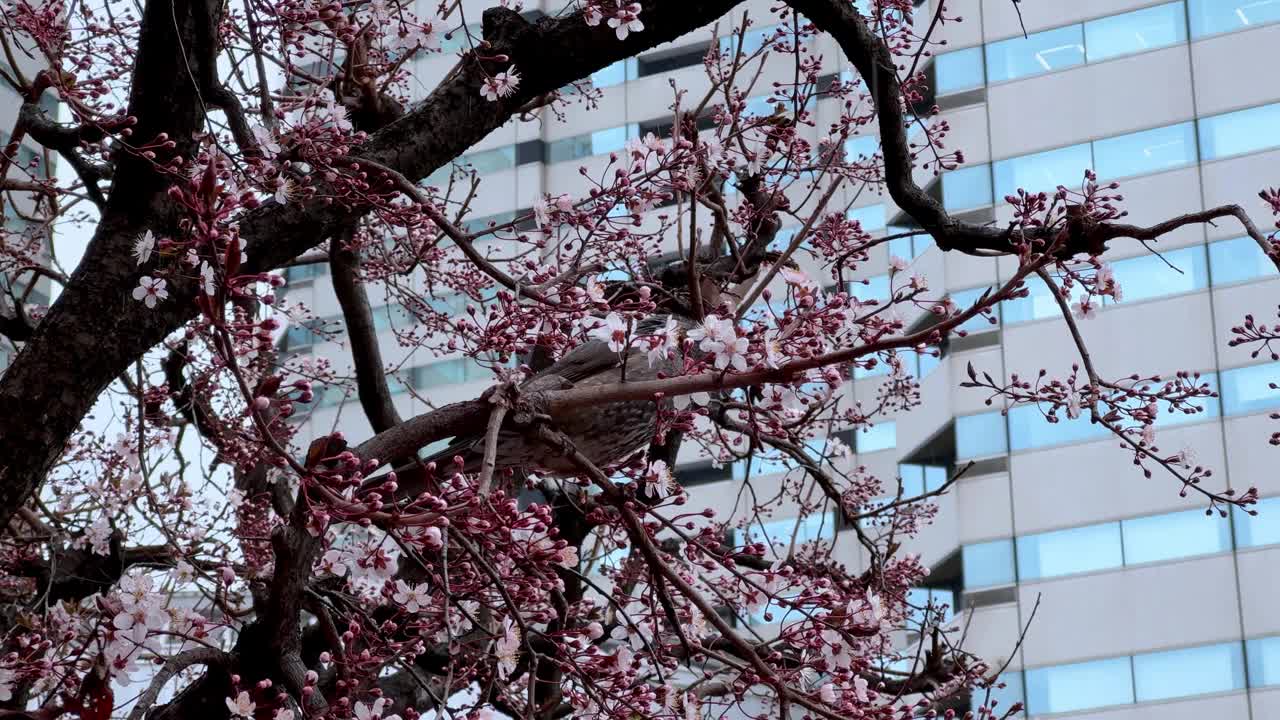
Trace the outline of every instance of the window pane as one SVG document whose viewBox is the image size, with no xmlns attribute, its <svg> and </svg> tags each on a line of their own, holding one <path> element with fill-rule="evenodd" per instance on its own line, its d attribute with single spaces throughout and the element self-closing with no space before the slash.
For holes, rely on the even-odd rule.
<svg viewBox="0 0 1280 720">
<path fill-rule="evenodd" d="M 1017 538 L 1017 557 L 1019 578 L 1025 580 L 1059 576 L 1123 566 L 1123 556 L 1119 523 L 1104 524 L 1025 536 Z"/>
<path fill-rule="evenodd" d="M 1054 296 L 1047 286 L 1038 278 L 1034 277 L 1029 279 L 1024 283 L 1029 294 L 1025 297 L 1016 298 L 1002 303 L 1002 316 L 1005 323 L 1014 324 L 1052 317 L 1057 317 L 1061 316 L 1061 310 Z M 1077 299 L 1074 294 L 1069 299 L 1073 301 Z"/>
<path fill-rule="evenodd" d="M 620 150 L 624 147 L 628 136 L 627 131 L 627 126 L 619 126 L 595 131 L 590 134 L 592 154 L 602 154 Z"/>
<path fill-rule="evenodd" d="M 1208 284 L 1208 272 L 1205 252 L 1202 246 L 1198 245 L 1164 253 L 1162 258 L 1155 255 L 1146 255 L 1115 262 L 1112 266 L 1115 278 L 1122 291 L 1123 302 L 1137 301 L 1193 291 L 1205 288 Z M 1170 269 L 1167 264 L 1171 264 L 1181 272 Z"/>
<path fill-rule="evenodd" d="M 964 168 L 945 173 L 942 177 L 942 191 L 944 207 L 949 210 L 960 210 L 992 205 L 991 169 L 990 165 L 984 164 L 977 166 Z"/>
<path fill-rule="evenodd" d="M 980 87 L 985 84 L 984 74 L 983 51 L 980 46 L 939 55 L 935 58 L 936 94 L 939 96 Z"/>
<path fill-rule="evenodd" d="M 1134 656 L 1133 668 L 1137 702 L 1142 702 L 1239 689 L 1244 687 L 1243 661 L 1240 643 L 1230 643 Z"/>
<path fill-rule="evenodd" d="M 1202 155 L 1205 160 L 1247 153 L 1275 146 L 1280 143 L 1280 104 L 1273 104 L 1200 119 L 1199 124 L 1200 145 Z"/>
<path fill-rule="evenodd" d="M 1280 636 L 1246 640 L 1246 648 L 1249 683 L 1250 687 L 1262 687 L 1280 684 Z"/>
<path fill-rule="evenodd" d="M 465 161 L 471 164 L 480 175 L 515 167 L 515 146 L 507 146 L 466 156 Z"/>
<path fill-rule="evenodd" d="M 1122 521 L 1124 548 L 1124 560 L 1127 565 L 1227 551 L 1231 548 L 1230 527 L 1227 521 L 1216 514 L 1209 516 L 1199 510 L 1187 511 Z"/>
<path fill-rule="evenodd" d="M 1184 10 L 1181 1 L 1084 23 L 1088 62 L 1095 62 L 1109 58 L 1169 46 L 1185 41 L 1186 33 Z"/>
<path fill-rule="evenodd" d="M 1270 388 L 1271 384 L 1280 379 L 1280 364 L 1274 363 L 1222 371 L 1222 380 L 1221 397 L 1224 413 L 1228 415 L 1237 415 L 1257 412 L 1275 407 L 1280 404 L 1280 391 Z"/>
<path fill-rule="evenodd" d="M 863 302 L 886 302 L 890 295 L 890 283 L 888 275 L 880 275 L 874 277 L 853 281 L 849 285 L 849 292 L 851 296 Z"/>
<path fill-rule="evenodd" d="M 1119 178 L 1152 173 L 1165 169 L 1194 163 L 1197 157 L 1193 122 L 1180 124 L 1096 141 L 1094 145 L 1094 162 L 1100 181 L 1104 182 Z"/>
<path fill-rule="evenodd" d="M 1125 657 L 1030 670 L 1025 672 L 1028 714 L 1058 713 L 1134 702 L 1130 659 Z"/>
<path fill-rule="evenodd" d="M 1214 285 L 1220 285 L 1244 281 L 1272 275 L 1276 270 L 1274 265 L 1252 238 L 1247 236 L 1238 238 L 1209 243 L 1209 253 L 1212 281 Z"/>
<path fill-rule="evenodd" d="M 1256 517 L 1238 508 L 1233 508 L 1236 545 L 1240 548 L 1256 547 L 1280 543 L 1280 496 L 1262 500 L 1251 508 L 1258 513 Z M 1277 665 L 1276 671 L 1280 671 L 1280 665 Z"/>
<path fill-rule="evenodd" d="M 964 587 L 969 589 L 1011 584 L 1015 582 L 1013 542 L 1010 538 L 996 541 L 963 546 L 962 551 L 962 559 L 964 578 Z"/>
<path fill-rule="evenodd" d="M 1078 418 L 1068 419 L 1064 411 L 1059 410 L 1056 422 L 1050 422 L 1038 406 L 1025 405 L 1011 409 L 1008 414 L 1009 436 L 1010 448 L 1015 451 L 1080 442 L 1097 438 L 1106 434 L 1107 430 L 1102 425 L 1093 425 L 1087 413 L 1082 413 Z"/>
<path fill-rule="evenodd" d="M 1083 32 L 1080 24 L 1033 34 L 1026 38 L 1018 37 L 988 45 L 986 51 L 988 81 L 995 82 L 1019 78 L 1083 64 L 1085 60 Z"/>
<path fill-rule="evenodd" d="M 970 333 L 974 333 L 998 329 L 1001 312 L 998 304 L 992 311 L 989 317 L 980 315 L 970 318 L 955 329 Z M 952 303 L 961 311 L 967 310 L 975 304 L 990 287 L 979 287 L 950 293 Z"/>
<path fill-rule="evenodd" d="M 971 710 L 977 718 L 978 708 L 983 705 L 992 706 L 986 701 L 995 701 L 996 717 L 1000 717 L 1004 712 L 1015 703 L 1025 703 L 1022 672 L 1007 671 L 998 677 L 999 683 L 1004 683 L 1004 688 L 993 686 L 990 690 L 980 689 L 974 690 L 971 699 Z"/>
<path fill-rule="evenodd" d="M 958 459 L 970 459 L 1007 453 L 1005 418 L 999 411 L 981 414 L 957 417 L 955 421 L 955 432 L 956 454 Z"/>
<path fill-rule="evenodd" d="M 870 427 L 858 431 L 856 435 L 856 453 L 867 453 L 880 451 L 896 447 L 896 422 L 890 421 L 881 421 Z"/>
<path fill-rule="evenodd" d="M 886 223 L 885 210 L 883 205 L 874 205 L 850 210 L 847 214 L 848 220 L 855 220 L 859 222 L 864 232 L 873 232 L 884 229 Z"/>
<path fill-rule="evenodd" d="M 995 194 L 998 199 L 1015 193 L 1020 188 L 1033 192 L 1051 191 L 1060 185 L 1071 187 L 1079 186 L 1083 179 L 1084 170 L 1092 168 L 1092 155 L 1090 145 L 1086 143 L 1031 155 L 1004 160 L 994 163 Z"/>
<path fill-rule="evenodd" d="M 1248 28 L 1274 22 L 1280 20 L 1280 0 L 1189 0 L 1189 8 L 1192 36 L 1196 37 Z"/>
<path fill-rule="evenodd" d="M 880 147 L 879 137 L 875 135 L 864 135 L 851 138 L 845 142 L 845 149 L 846 159 L 851 162 L 856 161 L 865 161 L 870 158 L 878 152 Z"/>
</svg>

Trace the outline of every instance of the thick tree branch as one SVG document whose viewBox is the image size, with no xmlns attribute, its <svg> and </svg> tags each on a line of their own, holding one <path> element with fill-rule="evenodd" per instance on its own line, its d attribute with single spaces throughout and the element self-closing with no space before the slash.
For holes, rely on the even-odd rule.
<svg viewBox="0 0 1280 720">
<path fill-rule="evenodd" d="M 377 333 L 367 293 L 359 275 L 359 254 L 348 245 L 352 239 L 352 230 L 333 236 L 330 246 L 329 258 L 334 291 L 342 310 L 349 340 L 357 383 L 357 393 L 365 413 L 374 431 L 381 432 L 388 430 L 401 422 L 388 386 Z"/>
</svg>

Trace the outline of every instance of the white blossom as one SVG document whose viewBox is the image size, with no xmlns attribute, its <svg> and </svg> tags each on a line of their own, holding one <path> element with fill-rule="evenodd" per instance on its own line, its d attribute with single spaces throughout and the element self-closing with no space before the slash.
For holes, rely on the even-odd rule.
<svg viewBox="0 0 1280 720">
<path fill-rule="evenodd" d="M 618 40 L 625 40 L 630 33 L 644 31 L 644 24 L 638 19 L 642 8 L 639 3 L 631 3 L 617 9 L 614 16 L 608 20 L 608 26 L 614 28 Z"/>
<path fill-rule="evenodd" d="M 498 673 L 504 679 L 514 671 L 517 663 L 519 648 L 521 644 L 521 637 L 520 632 L 510 617 L 504 619 L 503 630 L 503 636 L 496 641 L 494 651 L 498 661 Z"/>
<path fill-rule="evenodd" d="M 393 600 L 402 605 L 409 613 L 417 613 L 426 606 L 430 598 L 426 583 L 412 585 L 403 580 L 397 580 Z"/>
<path fill-rule="evenodd" d="M 149 276 L 144 276 L 140 278 L 138 287 L 134 288 L 132 295 L 135 300 L 142 301 L 147 308 L 154 309 L 159 301 L 169 298 L 166 286 L 166 280 Z"/>
<path fill-rule="evenodd" d="M 598 325 L 590 331 L 591 338 L 608 342 L 608 347 L 614 352 L 620 352 L 626 347 L 628 323 L 617 313 L 609 313 L 604 322 Z"/>
<path fill-rule="evenodd" d="M 139 266 L 148 262 L 156 245 L 156 239 L 152 231 L 148 229 L 136 239 L 133 249 L 133 253 Z"/>
<path fill-rule="evenodd" d="M 507 71 L 497 73 L 491 77 L 486 78 L 481 88 L 481 93 L 484 98 L 490 101 L 496 101 L 500 98 L 508 97 L 516 91 L 520 81 L 520 77 L 513 67 Z"/>
<path fill-rule="evenodd" d="M 235 717 L 245 718 L 251 720 L 257 705 L 251 699 L 247 691 L 241 691 L 234 701 L 230 698 L 225 699 L 226 706 Z"/>
</svg>

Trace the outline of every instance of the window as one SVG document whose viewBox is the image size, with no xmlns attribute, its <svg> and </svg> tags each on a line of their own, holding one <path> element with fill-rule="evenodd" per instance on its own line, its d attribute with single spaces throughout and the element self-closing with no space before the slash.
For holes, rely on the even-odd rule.
<svg viewBox="0 0 1280 720">
<path fill-rule="evenodd" d="M 955 329 L 968 333 L 977 333 L 997 329 L 1001 312 L 998 305 L 991 310 L 990 316 L 978 315 L 966 321 Z M 966 290 L 950 292 L 950 298 L 957 309 L 963 312 L 973 306 L 991 288 L 984 286 Z"/>
<path fill-rule="evenodd" d="M 743 545 L 750 543 L 764 543 L 774 551 L 776 557 L 785 557 L 793 544 L 797 547 L 804 543 L 822 540 L 833 541 L 835 536 L 835 517 L 833 512 L 812 514 L 802 519 L 793 517 L 760 523 L 753 523 L 746 528 L 744 535 L 740 530 L 734 544 Z"/>
<path fill-rule="evenodd" d="M 1196 38 L 1214 34 L 1249 28 L 1280 21 L 1280 0 L 1189 0 L 1189 12 L 1192 36 Z"/>
<path fill-rule="evenodd" d="M 1280 145 L 1280 103 L 1277 103 L 1199 119 L 1199 137 L 1202 156 L 1206 160 L 1244 154 Z M 1280 0 L 1277 0 L 1277 8 L 1280 8 Z"/>
<path fill-rule="evenodd" d="M 794 44 L 795 36 L 791 29 L 791 22 L 783 24 L 777 24 L 761 28 L 748 28 L 743 34 L 741 46 L 742 56 L 750 56 L 770 42 L 772 49 L 776 49 L 775 44 L 780 42 L 789 45 Z M 739 45 L 738 28 L 733 28 L 732 34 L 726 36 L 719 39 L 719 52 L 734 54 Z M 779 29 L 784 31 L 779 38 Z"/>
<path fill-rule="evenodd" d="M 1025 696 L 1023 684 L 1023 673 L 1016 671 L 1006 671 L 997 678 L 997 683 L 988 690 L 980 688 L 974 689 L 971 699 L 971 709 L 975 717 L 979 717 L 979 708 L 985 705 L 990 708 L 993 700 L 997 709 L 996 717 L 1000 716 L 1003 712 L 1016 703 L 1025 703 Z"/>
<path fill-rule="evenodd" d="M 926 619 L 936 622 L 945 623 L 950 621 L 954 615 L 955 607 L 955 591 L 933 588 L 912 588 L 907 591 L 906 598 L 908 605 L 906 622 L 907 626 L 918 632 Z M 926 617 L 926 608 L 930 609 Z"/>
<path fill-rule="evenodd" d="M 1030 192 L 1051 191 L 1060 186 L 1077 186 L 1081 184 L 1084 170 L 1092 168 L 1091 144 L 1085 143 L 1030 155 L 998 161 L 994 165 L 995 196 L 1001 198 L 1015 194 L 1021 188 Z"/>
<path fill-rule="evenodd" d="M 856 433 L 856 452 L 862 454 L 880 451 L 896 447 L 896 422 L 882 420 L 869 427 L 861 429 Z"/>
<path fill-rule="evenodd" d="M 477 23 L 458 28 L 452 31 L 442 38 L 441 49 L 446 53 L 463 51 L 468 49 L 474 44 L 478 44 L 483 36 L 481 24 Z"/>
<path fill-rule="evenodd" d="M 885 210 L 883 205 L 873 205 L 850 210 L 847 214 L 847 219 L 859 222 L 863 231 L 869 233 L 884 229 L 886 222 Z"/>
<path fill-rule="evenodd" d="M 1252 687 L 1260 687 L 1271 686 L 1280 684 L 1280 636 L 1246 640 L 1246 649 L 1249 684 Z"/>
<path fill-rule="evenodd" d="M 910 464 L 899 464 L 899 475 L 902 485 L 903 498 L 909 498 L 914 497 L 937 490 L 945 484 L 948 478 L 947 468 L 942 466 Z"/>
<path fill-rule="evenodd" d="M 964 587 L 968 589 L 1007 585 L 1015 583 L 1014 558 L 1014 547 L 1012 539 L 1005 539 L 995 541 L 963 546 L 962 551 L 962 560 L 964 579 Z"/>
<path fill-rule="evenodd" d="M 1083 412 L 1078 418 L 1068 419 L 1064 411 L 1059 410 L 1056 421 L 1050 421 L 1044 414 L 1038 405 L 1023 405 L 1010 410 L 1008 414 L 1010 445 L 1011 450 L 1016 451 L 1085 441 L 1103 436 L 1108 432 L 1103 426 L 1092 424 L 1088 414 Z"/>
<path fill-rule="evenodd" d="M 1133 667 L 1136 701 L 1143 702 L 1240 689 L 1244 687 L 1244 663 L 1239 642 L 1233 642 L 1171 651 L 1134 655 Z"/>
<path fill-rule="evenodd" d="M 1175 2 L 1084 23 L 1085 42 L 1088 62 L 1096 62 L 1115 57 L 1169 46 L 1186 41 L 1186 27 L 1183 2 Z"/>
<path fill-rule="evenodd" d="M 708 460 L 686 465 L 678 465 L 676 471 L 676 478 L 684 488 L 730 479 L 732 475 L 732 470 L 728 465 L 720 464 Z"/>
<path fill-rule="evenodd" d="M 1080 24 L 1032 34 L 1025 38 L 1020 36 L 986 45 L 986 65 L 989 82 L 996 82 L 1015 79 L 1080 65 L 1085 62 L 1084 36 Z"/>
<path fill-rule="evenodd" d="M 636 58 L 633 57 L 617 61 L 599 71 L 591 74 L 592 83 L 596 88 L 600 88 L 618 85 L 638 77 L 638 64 Z"/>
<path fill-rule="evenodd" d="M 890 297 L 890 280 L 888 274 L 849 282 L 849 294 L 860 301 L 865 302 L 876 302 L 880 303 L 887 302 Z"/>
<path fill-rule="evenodd" d="M 1060 316 L 1061 310 L 1053 294 L 1045 284 L 1037 276 L 1026 279 L 1025 286 L 1029 295 L 1003 302 L 1001 311 L 1004 322 L 1010 325 L 1030 321 Z"/>
<path fill-rule="evenodd" d="M 1143 300 L 1199 290 L 1208 286 L 1208 271 L 1205 251 L 1202 246 L 1197 245 L 1163 253 L 1163 258 L 1150 254 L 1114 262 L 1112 266 L 1116 281 L 1122 289 L 1123 302 Z M 1108 305 L 1114 302 L 1109 298 L 1103 298 Z M 1168 268 L 1171 263 L 1178 271 Z"/>
<path fill-rule="evenodd" d="M 328 268 L 324 262 L 290 266 L 284 268 L 284 276 L 286 280 L 286 287 L 299 285 L 313 281 L 316 278 L 327 274 Z"/>
<path fill-rule="evenodd" d="M 1271 388 L 1272 384 L 1280 380 L 1280 363 L 1269 363 L 1222 371 L 1222 399 L 1223 412 L 1227 415 L 1239 415 L 1253 413 L 1273 408 L 1280 404 L 1280 390 Z"/>
<path fill-rule="evenodd" d="M 963 210 L 987 206 L 993 204 L 991 169 L 989 163 L 960 169 L 943 174 L 941 179 L 943 206 L 949 210 Z"/>
<path fill-rule="evenodd" d="M 1125 565 L 1159 561 L 1227 551 L 1231 549 L 1230 527 L 1227 521 L 1217 515 L 1207 516 L 1200 509 L 1121 521 Z"/>
<path fill-rule="evenodd" d="M 1100 180 L 1104 182 L 1118 178 L 1147 174 L 1196 162 L 1197 158 L 1194 123 L 1188 122 L 1096 141 L 1093 145 L 1094 166 Z"/>
<path fill-rule="evenodd" d="M 1029 670 L 1025 672 L 1028 715 L 1068 712 L 1090 708 L 1132 703 L 1134 695 L 1131 663 L 1129 657 L 1124 657 Z"/>
<path fill-rule="evenodd" d="M 1018 577 L 1024 580 L 1053 577 L 1118 567 L 1123 566 L 1124 560 L 1121 539 L 1120 524 L 1114 522 L 1103 524 L 1024 536 L 1017 538 Z"/>
<path fill-rule="evenodd" d="M 1000 411 L 981 414 L 957 417 L 955 421 L 955 435 L 956 455 L 958 459 L 971 459 L 1007 453 L 1006 419 Z"/>
<path fill-rule="evenodd" d="M 847 161 L 853 162 L 857 161 L 864 162 L 876 154 L 880 148 L 880 141 L 877 135 L 861 135 L 852 137 L 845 142 L 844 148 Z"/>
<path fill-rule="evenodd" d="M 1250 548 L 1276 544 L 1280 543 L 1280 496 L 1261 500 L 1251 508 L 1259 514 L 1254 516 L 1237 507 L 1233 507 L 1235 541 L 1237 548 Z M 1275 672 L 1280 673 L 1280 664 L 1276 664 Z"/>
<path fill-rule="evenodd" d="M 936 56 L 934 65 L 936 78 L 936 94 L 940 96 L 981 87 L 985 84 L 985 71 L 982 46 L 943 54 Z"/>
<path fill-rule="evenodd" d="M 1276 270 L 1275 266 L 1258 245 L 1250 236 L 1237 238 L 1209 243 L 1209 255 L 1211 276 L 1213 285 L 1225 285 L 1273 275 Z"/>
<path fill-rule="evenodd" d="M 623 150 L 628 139 L 638 137 L 639 133 L 638 124 L 631 124 L 598 130 L 593 132 L 550 142 L 547 147 L 547 162 L 554 163 L 598 155 Z"/>
</svg>

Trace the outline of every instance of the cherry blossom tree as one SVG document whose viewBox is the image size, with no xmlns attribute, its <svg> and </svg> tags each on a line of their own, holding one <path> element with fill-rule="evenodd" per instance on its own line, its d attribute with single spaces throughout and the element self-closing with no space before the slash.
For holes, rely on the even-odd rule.
<svg viewBox="0 0 1280 720">
<path fill-rule="evenodd" d="M 1159 447 L 1153 426 L 1161 411 L 1196 412 L 1215 391 L 1195 375 L 1104 377 L 1076 325 L 1122 289 L 1101 256 L 1112 243 L 1151 242 L 1186 224 L 1236 221 L 1280 267 L 1276 243 L 1237 205 L 1194 212 L 1148 227 L 1127 224 L 1118 186 L 1084 172 L 1079 187 L 1011 196 L 1013 223 L 977 226 L 951 216 L 916 180 L 963 164 L 935 112 L 922 68 L 953 13 L 904 1 L 785 0 L 756 18 L 735 0 L 574 0 L 557 15 L 530 21 L 508 6 L 488 8 L 474 36 L 458 2 L 427 10 L 394 0 L 81 3 L 12 1 L 2 14 L 0 78 L 23 98 L 0 171 L 6 201 L 28 216 L 27 229 L 4 231 L 0 265 L 10 290 L 0 329 L 17 353 L 0 380 L 0 514 L 5 524 L 0 716 L 49 718 L 486 718 L 903 717 L 964 715 L 974 697 L 984 718 L 1018 714 L 990 700 L 1002 669 L 966 652 L 942 608 L 909 599 L 929 571 L 903 545 L 933 518 L 942 487 L 919 496 L 853 465 L 835 430 L 869 428 L 922 402 L 910 362 L 1041 281 L 1052 291 L 1080 357 L 1064 378 L 970 367 L 966 383 L 1001 407 L 1035 406 L 1051 421 L 1084 417 L 1106 428 L 1148 474 L 1159 472 L 1213 512 L 1252 505 L 1256 494 L 1216 488 L 1211 472 Z M 633 140 L 571 194 L 541 197 L 528 217 L 478 228 L 466 222 L 483 181 L 460 165 L 440 184 L 423 182 L 500 126 L 591 109 L 600 96 L 585 77 L 634 54 L 715 24 L 739 42 L 709 49 L 699 93 L 671 84 L 669 130 Z M 835 199 L 848 189 L 886 194 L 942 252 L 1012 259 L 1010 278 L 970 304 L 958 304 L 896 260 L 888 299 L 862 300 L 847 283 L 877 248 L 901 235 L 873 236 Z M 374 287 L 412 314 L 399 339 L 426 356 L 459 352 L 493 366 L 493 386 L 481 396 L 403 419 L 393 403 L 368 296 Z M 325 262 L 342 309 L 353 373 L 277 351 L 281 328 L 310 317 L 281 294 L 283 268 Z M 674 467 L 680 446 L 747 468 L 745 511 L 693 507 Z M 352 387 L 373 432 L 364 438 L 297 436 L 318 395 Z M 424 100 L 410 102 L 413 62 L 461 32 L 466 47 Z M 801 537 L 800 521 L 830 513 L 856 542 L 857 569 L 837 561 L 832 542 Z M 874 401 L 841 400 L 852 369 L 891 368 Z M 798 509 L 797 533 L 780 541 L 751 532 L 785 505 Z M 67 227 L 93 228 L 83 259 L 64 268 L 57 246 Z M 1233 340 L 1269 352 L 1278 328 L 1247 318 Z M 833 59 L 813 51 L 817 36 L 830 36 L 855 72 L 831 80 Z M 868 132 L 881 138 L 872 157 L 846 157 L 845 140 Z M 750 470 L 772 460 L 792 468 L 781 481 L 755 482 Z M 760 84 L 765 62 L 788 66 L 790 82 Z M 59 288 L 50 308 L 30 302 L 37 282 Z M 819 126 L 818 99 L 835 99 L 839 120 Z M 45 149 L 31 164 L 15 159 L 25 137 Z M 742 41 L 751 28 L 778 25 L 754 50 Z M 440 310 L 444 296 L 466 297 L 466 310 Z M 770 97 L 770 114 L 748 109 L 757 95 Z M 746 621 L 753 614 L 774 622 L 767 634 Z M 1280 194 L 1262 193 L 1280 215 Z M 114 695 L 130 679 L 142 690 Z"/>
</svg>

